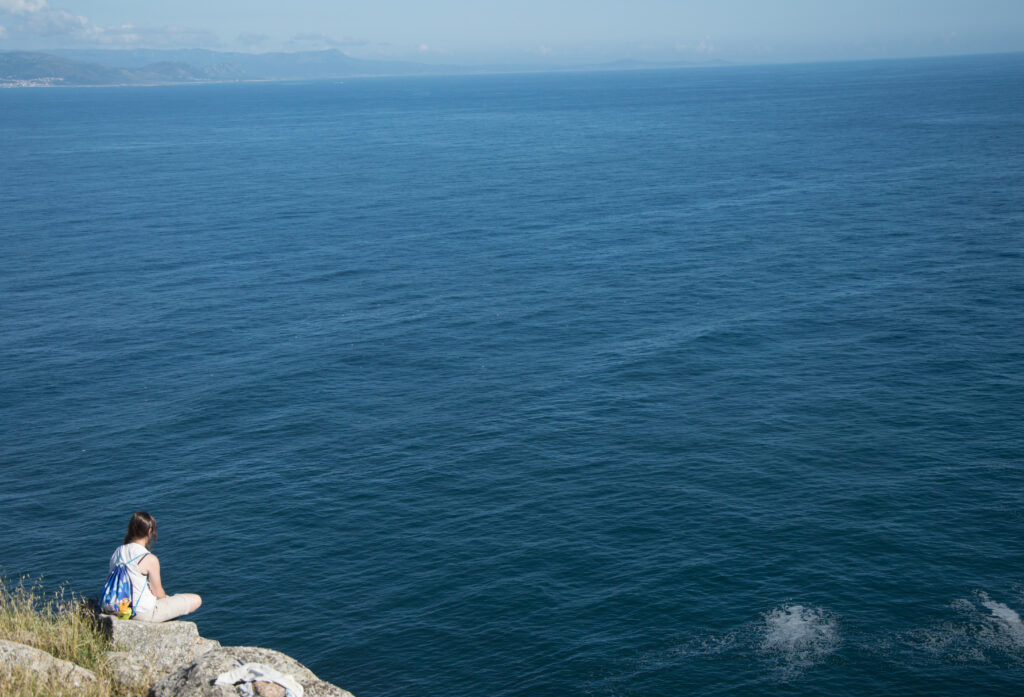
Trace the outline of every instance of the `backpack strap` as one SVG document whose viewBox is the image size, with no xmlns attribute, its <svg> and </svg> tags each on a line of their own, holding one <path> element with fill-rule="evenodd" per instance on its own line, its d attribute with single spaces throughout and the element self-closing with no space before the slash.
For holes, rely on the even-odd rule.
<svg viewBox="0 0 1024 697">
<path fill-rule="evenodd" d="M 150 554 L 151 553 L 147 551 L 131 559 L 127 562 L 121 562 L 121 551 L 119 548 L 118 555 L 119 563 L 123 563 L 126 566 L 137 561 Z M 136 609 L 134 599 L 134 587 L 132 583 L 131 587 L 132 589 L 132 617 L 136 616 Z M 140 601 L 142 597 L 149 585 L 149 579 L 147 573 L 144 587 L 140 593 L 139 597 Z"/>
<path fill-rule="evenodd" d="M 142 597 L 146 590 L 149 586 L 149 579 L 147 574 L 143 589 L 140 593 L 139 597 L 140 601 Z M 132 604 L 132 617 L 134 617 L 137 613 L 136 607 L 134 601 Z M 134 594 L 134 588 L 133 591 Z"/>
</svg>

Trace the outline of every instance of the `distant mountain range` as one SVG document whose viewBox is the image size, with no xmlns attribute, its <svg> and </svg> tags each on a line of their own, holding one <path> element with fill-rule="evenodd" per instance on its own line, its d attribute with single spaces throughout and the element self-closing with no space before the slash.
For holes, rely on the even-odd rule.
<svg viewBox="0 0 1024 697">
<path fill-rule="evenodd" d="M 716 64 L 721 62 L 695 63 L 648 63 L 637 61 L 623 61 L 585 66 L 490 66 L 482 68 L 430 65 L 410 62 L 365 60 L 353 58 L 337 50 L 257 54 L 213 51 L 200 49 L 176 50 L 139 49 L 133 50 L 61 49 L 44 52 L 15 51 L 0 53 L 0 86 L 65 85 L 127 85 L 259 80 L 312 80 L 364 76 L 405 75 L 427 75 L 564 70 L 612 70 L 666 68 Z"/>
</svg>

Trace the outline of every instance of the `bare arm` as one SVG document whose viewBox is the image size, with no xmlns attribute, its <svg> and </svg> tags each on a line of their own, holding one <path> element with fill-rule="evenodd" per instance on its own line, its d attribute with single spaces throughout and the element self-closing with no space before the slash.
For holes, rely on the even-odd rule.
<svg viewBox="0 0 1024 697">
<path fill-rule="evenodd" d="M 148 577 L 150 589 L 157 599 L 168 597 L 162 586 L 161 581 L 159 559 L 153 554 L 149 554 L 139 561 L 139 568 L 142 573 Z"/>
</svg>

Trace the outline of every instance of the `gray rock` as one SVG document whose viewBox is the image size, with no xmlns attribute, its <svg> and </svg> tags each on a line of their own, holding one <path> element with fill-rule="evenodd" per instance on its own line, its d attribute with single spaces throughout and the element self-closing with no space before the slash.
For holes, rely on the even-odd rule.
<svg viewBox="0 0 1024 697">
<path fill-rule="evenodd" d="M 112 651 L 107 653 L 106 658 L 107 665 L 111 678 L 121 685 L 152 684 L 162 676 L 154 674 L 144 663 L 140 655 L 126 652 Z"/>
<path fill-rule="evenodd" d="M 196 658 L 211 650 L 222 647 L 220 641 L 200 637 L 199 642 L 194 648 L 194 654 Z"/>
<path fill-rule="evenodd" d="M 0 640 L 0 671 L 7 672 L 17 669 L 32 671 L 52 678 L 63 683 L 79 687 L 97 680 L 96 675 L 90 671 L 65 660 L 59 659 L 44 651 L 26 645 L 8 641 Z"/>
<path fill-rule="evenodd" d="M 306 697 L 352 697 L 351 693 L 317 678 L 310 670 L 287 655 L 268 649 L 256 647 L 221 647 L 206 652 L 193 663 L 179 668 L 158 681 L 150 691 L 149 697 L 237 697 L 239 693 L 235 687 L 217 686 L 213 683 L 219 675 L 238 666 L 239 662 L 264 664 L 296 679 L 303 687 Z"/>
<path fill-rule="evenodd" d="M 137 620 L 121 620 L 109 615 L 100 615 L 98 621 L 101 629 L 111 638 L 115 650 L 107 653 L 107 660 L 113 679 L 124 685 L 150 685 L 180 666 L 189 664 L 201 655 L 220 646 L 219 642 L 200 637 L 195 623 L 184 621 L 154 623 Z"/>
</svg>

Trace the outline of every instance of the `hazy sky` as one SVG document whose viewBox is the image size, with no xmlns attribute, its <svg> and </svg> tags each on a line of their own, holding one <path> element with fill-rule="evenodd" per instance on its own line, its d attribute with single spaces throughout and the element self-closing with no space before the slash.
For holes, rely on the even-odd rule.
<svg viewBox="0 0 1024 697">
<path fill-rule="evenodd" d="M 736 62 L 793 61 L 995 52 L 1024 50 L 1024 0 L 419 0 L 366 0 L 362 2 L 311 0 L 0 0 L 0 49 L 76 47 L 193 47 L 254 51 L 338 48 L 360 58 L 391 57 L 449 63 L 546 61 L 563 62 L 627 58 L 659 60 L 716 58 Z"/>
</svg>

